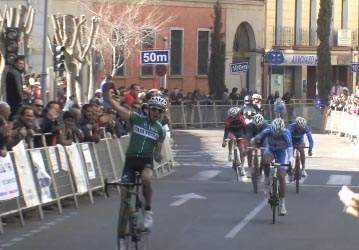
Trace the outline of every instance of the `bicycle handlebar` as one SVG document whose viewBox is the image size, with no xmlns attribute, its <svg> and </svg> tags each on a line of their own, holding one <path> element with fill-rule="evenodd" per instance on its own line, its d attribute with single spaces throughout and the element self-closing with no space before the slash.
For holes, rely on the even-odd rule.
<svg viewBox="0 0 359 250">
<path fill-rule="evenodd" d="M 294 149 L 304 149 L 308 148 L 308 149 L 311 147 L 307 146 L 293 146 Z"/>
<path fill-rule="evenodd" d="M 227 138 L 223 140 L 227 141 L 238 140 L 246 140 L 246 138 L 233 138 L 231 139 Z"/>
<path fill-rule="evenodd" d="M 109 183 L 107 179 L 105 179 L 104 182 L 104 191 L 107 197 L 109 197 L 108 187 L 111 186 L 129 187 L 133 187 L 140 186 L 143 184 L 141 183 L 122 183 L 121 180 L 110 182 Z"/>
</svg>

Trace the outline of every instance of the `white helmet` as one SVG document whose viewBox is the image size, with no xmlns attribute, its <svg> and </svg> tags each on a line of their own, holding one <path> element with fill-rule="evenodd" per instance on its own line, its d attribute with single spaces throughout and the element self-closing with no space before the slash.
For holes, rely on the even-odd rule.
<svg viewBox="0 0 359 250">
<path fill-rule="evenodd" d="M 264 122 L 264 117 L 260 114 L 256 114 L 253 118 L 253 123 L 257 126 L 259 126 L 263 124 Z"/>
<path fill-rule="evenodd" d="M 285 125 L 284 120 L 281 118 L 277 118 L 273 120 L 271 125 L 272 129 L 275 133 L 279 133 L 284 129 Z"/>
<path fill-rule="evenodd" d="M 298 127 L 304 129 L 306 127 L 307 123 L 306 119 L 302 117 L 297 117 L 296 119 L 296 123 Z"/>
<path fill-rule="evenodd" d="M 240 112 L 240 108 L 236 106 L 235 107 L 231 107 L 228 111 L 228 113 L 227 111 L 228 116 L 234 117 Z"/>
<path fill-rule="evenodd" d="M 166 111 L 167 109 L 167 102 L 166 98 L 165 98 L 161 96 L 154 96 L 150 98 L 148 102 L 148 106 L 149 108 L 154 107 L 161 109 L 162 111 Z"/>
</svg>

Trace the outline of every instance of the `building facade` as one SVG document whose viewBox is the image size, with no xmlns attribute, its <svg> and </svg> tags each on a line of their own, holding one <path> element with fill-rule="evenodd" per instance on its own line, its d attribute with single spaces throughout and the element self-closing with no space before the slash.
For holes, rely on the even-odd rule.
<svg viewBox="0 0 359 250">
<path fill-rule="evenodd" d="M 277 91 L 281 94 L 288 92 L 292 93 L 299 98 L 314 98 L 316 94 L 317 55 L 316 48 L 318 44 L 318 40 L 316 31 L 320 0 L 267 0 L 266 7 L 266 33 L 265 52 L 275 49 L 283 52 L 284 60 L 281 64 L 272 64 L 269 62 L 264 62 L 264 85 L 267 87 L 263 90 L 267 94 Z M 356 74 L 352 74 L 351 67 L 352 62 L 357 62 L 358 58 L 358 36 L 359 2 L 356 0 L 333 0 L 333 15 L 331 27 L 332 27 L 330 39 L 331 51 L 331 61 L 333 72 L 333 83 L 339 83 L 347 86 L 351 89 L 356 85 Z"/>
</svg>

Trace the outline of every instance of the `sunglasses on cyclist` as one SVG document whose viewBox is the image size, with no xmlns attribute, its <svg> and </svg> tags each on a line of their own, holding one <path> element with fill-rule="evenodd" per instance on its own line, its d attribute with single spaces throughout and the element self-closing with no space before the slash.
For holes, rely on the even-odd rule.
<svg viewBox="0 0 359 250">
<path fill-rule="evenodd" d="M 159 108 L 153 107 L 151 107 L 150 110 L 154 111 L 158 111 L 159 113 L 163 113 L 164 111 L 164 110 Z"/>
</svg>

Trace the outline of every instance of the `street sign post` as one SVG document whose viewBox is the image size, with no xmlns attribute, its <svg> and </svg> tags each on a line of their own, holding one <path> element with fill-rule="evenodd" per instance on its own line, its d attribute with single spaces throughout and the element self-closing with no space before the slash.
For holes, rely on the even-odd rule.
<svg viewBox="0 0 359 250">
<path fill-rule="evenodd" d="M 243 72 L 247 72 L 249 68 L 249 66 L 248 62 L 244 62 L 240 63 L 236 63 L 230 64 L 231 74 L 239 74 Z"/>
<path fill-rule="evenodd" d="M 145 65 L 164 64 L 168 64 L 170 60 L 170 54 L 169 50 L 147 50 L 145 51 L 141 51 L 140 55 L 140 59 L 141 65 Z"/>
<path fill-rule="evenodd" d="M 278 50 L 273 50 L 267 53 L 267 58 L 269 63 L 272 64 L 276 65 L 281 64 L 284 62 L 284 56 L 282 52 Z"/>
</svg>

